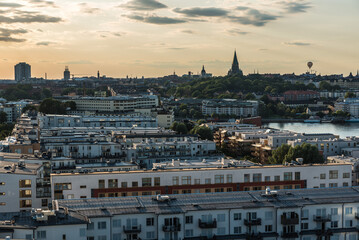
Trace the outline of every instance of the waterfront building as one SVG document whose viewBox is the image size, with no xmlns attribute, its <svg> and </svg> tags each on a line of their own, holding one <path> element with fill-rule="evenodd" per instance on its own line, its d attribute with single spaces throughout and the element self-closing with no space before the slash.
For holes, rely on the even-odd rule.
<svg viewBox="0 0 359 240">
<path fill-rule="evenodd" d="M 211 100 L 206 100 L 202 101 L 202 114 L 205 115 L 218 114 L 218 115 L 222 114 L 227 115 L 235 115 L 241 117 L 250 117 L 257 116 L 258 114 L 258 108 L 259 104 L 258 101 L 247 101 L 232 99 L 223 99 L 219 100 L 213 99 Z"/>
</svg>

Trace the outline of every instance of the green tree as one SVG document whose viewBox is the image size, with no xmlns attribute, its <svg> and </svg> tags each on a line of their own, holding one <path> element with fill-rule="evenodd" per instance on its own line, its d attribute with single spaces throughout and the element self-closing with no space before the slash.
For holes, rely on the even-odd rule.
<svg viewBox="0 0 359 240">
<path fill-rule="evenodd" d="M 272 156 L 269 157 L 269 162 L 272 164 L 281 164 L 283 163 L 285 158 L 288 153 L 290 148 L 292 147 L 288 146 L 290 145 L 284 144 L 282 145 L 276 149 L 272 151 Z"/>
<path fill-rule="evenodd" d="M 59 101 L 55 100 L 51 98 L 46 98 L 48 99 L 43 100 L 39 107 L 39 111 L 46 114 L 66 114 L 66 109 L 63 103 Z"/>
<path fill-rule="evenodd" d="M 7 121 L 7 113 L 2 111 L 0 113 L 0 121 L 1 125 L 2 123 L 6 123 Z"/>
<path fill-rule="evenodd" d="M 192 134 L 197 134 L 199 135 L 201 139 L 209 140 L 213 140 L 213 133 L 211 129 L 207 127 L 203 126 L 197 126 L 193 128 L 190 132 Z"/>
<path fill-rule="evenodd" d="M 182 123 L 179 123 L 177 126 L 176 132 L 180 134 L 187 134 L 188 132 L 188 130 L 186 124 Z"/>
<path fill-rule="evenodd" d="M 272 156 L 269 159 L 270 163 L 275 164 L 281 164 L 285 162 L 289 162 L 294 161 L 298 158 L 303 158 L 303 163 L 305 164 L 316 163 L 323 163 L 324 161 L 323 157 L 322 156 L 319 152 L 317 147 L 308 143 L 303 143 L 303 144 L 295 146 L 294 148 L 288 145 L 284 144 L 272 152 Z"/>
<path fill-rule="evenodd" d="M 64 106 L 66 109 L 69 108 L 72 110 L 76 110 L 76 102 L 72 101 L 68 101 L 64 103 Z"/>
<path fill-rule="evenodd" d="M 33 105 L 29 105 L 31 104 L 27 105 L 22 109 L 22 113 L 24 113 L 28 111 L 37 111 L 37 107 Z"/>
<path fill-rule="evenodd" d="M 346 92 L 345 97 L 346 98 L 354 98 L 357 96 L 352 92 Z"/>
<path fill-rule="evenodd" d="M 246 94 L 247 95 L 243 98 L 246 100 L 255 100 L 256 98 L 254 94 L 253 93 L 250 93 Z"/>
</svg>

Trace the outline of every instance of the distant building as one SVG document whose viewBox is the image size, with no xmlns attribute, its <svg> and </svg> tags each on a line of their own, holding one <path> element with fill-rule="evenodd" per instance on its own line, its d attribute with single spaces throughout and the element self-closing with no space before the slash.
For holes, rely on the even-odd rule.
<svg viewBox="0 0 359 240">
<path fill-rule="evenodd" d="M 70 72 L 68 66 L 65 67 L 64 76 L 64 80 L 66 81 L 70 80 Z"/>
<path fill-rule="evenodd" d="M 239 68 L 239 64 L 236 52 L 235 50 L 234 54 L 234 58 L 233 60 L 231 69 L 228 72 L 228 76 L 231 76 L 238 75 L 242 76 L 243 74 L 242 70 Z"/>
<path fill-rule="evenodd" d="M 204 100 L 202 103 L 202 114 L 204 115 L 219 114 L 230 115 L 234 115 L 242 117 L 250 117 L 257 116 L 258 114 L 258 101 L 245 101 L 233 99 L 225 99 L 217 100 L 219 99 L 215 99 L 211 100 Z"/>
<path fill-rule="evenodd" d="M 204 78 L 212 77 L 212 74 L 211 73 L 207 73 L 205 69 L 204 64 L 201 71 L 201 77 Z"/>
<path fill-rule="evenodd" d="M 313 91 L 307 90 L 309 91 L 301 91 L 292 90 L 284 92 L 284 101 L 287 102 L 304 102 L 309 101 L 320 98 L 320 96 L 319 92 Z"/>
<path fill-rule="evenodd" d="M 31 77 L 31 66 L 28 64 L 24 62 L 22 62 L 15 65 L 15 81 L 19 82 L 24 81 L 29 81 Z"/>
</svg>

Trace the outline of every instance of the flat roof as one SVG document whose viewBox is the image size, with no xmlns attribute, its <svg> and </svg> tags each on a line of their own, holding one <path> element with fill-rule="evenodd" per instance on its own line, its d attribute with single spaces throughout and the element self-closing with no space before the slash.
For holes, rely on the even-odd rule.
<svg viewBox="0 0 359 240">
<path fill-rule="evenodd" d="M 7 161 L 0 161 L 0 174 L 19 174 L 32 175 L 36 175 L 39 168 L 41 168 L 42 165 L 40 164 L 26 163 L 24 167 L 19 167 L 16 163 Z"/>
<path fill-rule="evenodd" d="M 348 188 L 332 188 L 285 190 L 279 190 L 276 196 L 266 196 L 264 191 L 244 192 L 235 192 L 215 193 L 195 194 L 169 195 L 174 199 L 167 202 L 162 202 L 154 201 L 152 196 L 125 197 L 115 198 L 84 199 L 70 200 L 58 200 L 59 206 L 63 206 L 89 217 L 107 217 L 115 215 L 128 214 L 142 214 L 146 213 L 161 214 L 178 214 L 193 211 L 225 210 L 228 209 L 251 209 L 268 207 L 273 208 L 299 208 L 308 205 L 314 205 L 335 204 L 359 202 L 359 187 L 352 187 Z"/>
</svg>

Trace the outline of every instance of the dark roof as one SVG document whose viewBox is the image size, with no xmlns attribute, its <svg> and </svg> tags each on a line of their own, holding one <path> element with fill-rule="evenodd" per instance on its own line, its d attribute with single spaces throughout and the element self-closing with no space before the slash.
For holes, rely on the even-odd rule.
<svg viewBox="0 0 359 240">
<path fill-rule="evenodd" d="M 283 191 L 278 191 L 277 197 L 272 197 L 264 196 L 264 191 L 246 192 L 212 193 L 200 194 L 171 195 L 174 199 L 168 202 L 158 202 L 153 200 L 153 196 L 129 197 L 92 199 L 66 200 L 59 200 L 59 205 L 68 207 L 70 209 L 78 212 L 88 217 L 102 217 L 125 214 L 139 214 L 143 213 L 166 214 L 184 213 L 188 211 L 228 209 L 270 207 L 280 208 L 293 207 L 301 207 L 307 205 L 320 204 L 359 202 L 359 187 L 352 187 L 350 188 L 303 189 Z"/>
</svg>

